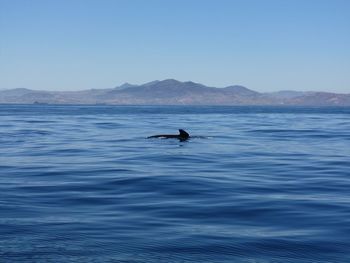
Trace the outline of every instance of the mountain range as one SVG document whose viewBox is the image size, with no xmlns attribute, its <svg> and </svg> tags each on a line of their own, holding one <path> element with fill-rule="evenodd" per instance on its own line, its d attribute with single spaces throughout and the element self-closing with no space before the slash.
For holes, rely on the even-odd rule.
<svg viewBox="0 0 350 263">
<path fill-rule="evenodd" d="M 223 88 L 210 87 L 190 81 L 182 82 L 172 79 L 154 81 L 140 85 L 135 85 L 127 83 L 117 87 L 108 89 L 94 89 L 78 91 L 43 91 L 21 88 L 5 90 L 0 90 L 0 103 L 5 104 L 99 104 L 126 105 L 289 105 L 312 106 L 350 106 L 350 94 L 341 94 L 326 92 L 310 92 L 288 91 L 282 91 L 266 93 L 262 93 L 237 85 L 230 86 Z"/>
</svg>

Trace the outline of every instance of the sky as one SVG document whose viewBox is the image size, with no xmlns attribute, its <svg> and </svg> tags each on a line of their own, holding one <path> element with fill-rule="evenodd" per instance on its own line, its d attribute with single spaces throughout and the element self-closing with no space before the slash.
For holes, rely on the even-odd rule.
<svg viewBox="0 0 350 263">
<path fill-rule="evenodd" d="M 112 88 L 127 82 L 135 84 L 171 78 L 183 81 L 189 80 L 210 86 L 221 87 L 232 85 L 241 85 L 260 92 L 267 92 L 281 90 L 325 91 L 343 93 L 350 93 L 350 0 L 344 0 L 29 0 L 0 0 L 0 89 L 25 88 L 41 90 L 74 90 Z"/>
</svg>

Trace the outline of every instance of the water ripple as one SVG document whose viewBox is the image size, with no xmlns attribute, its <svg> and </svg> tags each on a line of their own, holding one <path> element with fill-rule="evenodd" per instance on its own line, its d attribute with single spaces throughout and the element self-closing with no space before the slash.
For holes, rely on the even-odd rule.
<svg viewBox="0 0 350 263">
<path fill-rule="evenodd" d="M 348 144 L 350 137 L 350 108 L 230 107 L 75 106 L 31 105 L 1 105 L 0 112 L 0 254 L 0 262 L 222 262 L 276 262 L 325 263 L 350 262 L 350 198 L 348 194 L 350 186 L 350 148 Z M 178 128 L 186 128 L 194 137 L 188 141 L 145 139 L 152 134 L 176 132 Z"/>
</svg>

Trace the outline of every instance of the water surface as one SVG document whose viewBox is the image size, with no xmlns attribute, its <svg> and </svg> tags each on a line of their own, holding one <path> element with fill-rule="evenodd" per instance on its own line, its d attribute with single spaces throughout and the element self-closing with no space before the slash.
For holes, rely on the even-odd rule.
<svg viewBox="0 0 350 263">
<path fill-rule="evenodd" d="M 0 105 L 0 262 L 260 262 L 350 262 L 350 108 L 232 107 L 71 106 L 37 105 Z M 147 136 L 162 133 L 176 133 L 179 127 L 198 137 L 183 142 L 173 139 L 146 139 Z"/>
</svg>

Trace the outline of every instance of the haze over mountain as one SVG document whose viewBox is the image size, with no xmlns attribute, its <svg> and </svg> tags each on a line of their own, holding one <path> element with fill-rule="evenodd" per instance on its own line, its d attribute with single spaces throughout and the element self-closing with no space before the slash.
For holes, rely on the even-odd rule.
<svg viewBox="0 0 350 263">
<path fill-rule="evenodd" d="M 109 89 L 95 89 L 79 91 L 42 91 L 19 88 L 21 89 L 0 90 L 0 103 L 19 104 L 104 104 L 127 105 L 292 105 L 325 106 L 350 106 L 350 94 L 339 94 L 327 92 L 313 92 L 283 91 L 268 93 L 262 93 L 254 91 L 242 86 L 235 85 L 222 88 L 210 87 L 190 81 L 182 82 L 172 79 L 167 79 L 162 81 L 154 81 L 140 85 L 135 85 L 127 83 L 117 87 Z"/>
</svg>

